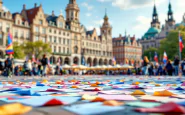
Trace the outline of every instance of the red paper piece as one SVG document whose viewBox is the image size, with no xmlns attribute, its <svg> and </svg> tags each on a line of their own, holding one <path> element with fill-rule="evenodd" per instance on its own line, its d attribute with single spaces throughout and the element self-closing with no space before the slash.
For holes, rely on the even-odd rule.
<svg viewBox="0 0 185 115">
<path fill-rule="evenodd" d="M 97 88 L 95 88 L 94 91 L 102 91 Z"/>
<path fill-rule="evenodd" d="M 152 108 L 139 108 L 135 109 L 135 111 L 147 113 L 185 113 L 185 108 L 176 104 L 177 103 L 170 102 L 165 104 L 164 104 L 160 106 Z"/>
<path fill-rule="evenodd" d="M 51 100 L 47 102 L 42 106 L 53 106 L 64 105 L 64 103 L 59 100 L 55 99 L 51 99 Z"/>
</svg>

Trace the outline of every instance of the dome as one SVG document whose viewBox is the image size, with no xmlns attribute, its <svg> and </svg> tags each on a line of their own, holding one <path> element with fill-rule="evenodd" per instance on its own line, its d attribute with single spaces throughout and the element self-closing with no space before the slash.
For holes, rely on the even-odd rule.
<svg viewBox="0 0 185 115">
<path fill-rule="evenodd" d="M 148 39 L 154 37 L 155 37 L 156 34 L 160 33 L 161 30 L 154 27 L 149 28 L 148 30 L 143 37 L 144 40 L 144 38 Z"/>
</svg>

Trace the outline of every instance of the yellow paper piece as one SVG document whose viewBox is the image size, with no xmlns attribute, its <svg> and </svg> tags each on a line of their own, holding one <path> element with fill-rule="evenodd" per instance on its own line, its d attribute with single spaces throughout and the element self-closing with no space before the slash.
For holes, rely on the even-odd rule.
<svg viewBox="0 0 185 115">
<path fill-rule="evenodd" d="M 167 90 L 163 90 L 165 91 L 155 91 L 153 95 L 156 96 L 170 96 L 175 95 Z"/>
<path fill-rule="evenodd" d="M 48 80 L 43 80 L 42 83 L 48 83 Z"/>
<path fill-rule="evenodd" d="M 71 88 L 80 88 L 77 86 L 71 86 Z"/>
<path fill-rule="evenodd" d="M 18 103 L 14 103 L 12 104 L 8 104 L 1 106 L 0 107 L 0 115 L 18 115 L 23 114 L 29 112 L 32 108 L 32 107 L 21 105 L 23 104 Z"/>
<path fill-rule="evenodd" d="M 98 87 L 98 85 L 96 84 L 91 84 L 91 87 Z"/>
<path fill-rule="evenodd" d="M 82 98 L 82 100 L 87 100 L 91 101 L 97 98 L 99 96 L 93 96 L 87 95 L 83 95 Z"/>
<path fill-rule="evenodd" d="M 115 100 L 109 100 L 111 101 L 106 101 L 102 104 L 104 105 L 109 106 L 120 106 L 124 104 L 123 102 L 113 101 Z"/>
<path fill-rule="evenodd" d="M 90 102 L 102 102 L 107 101 L 105 99 L 100 97 L 97 97 Z"/>
<path fill-rule="evenodd" d="M 131 92 L 131 95 L 145 95 L 145 93 L 139 90 L 135 90 L 132 94 Z"/>
<path fill-rule="evenodd" d="M 173 84 L 173 86 L 178 86 L 175 84 Z"/>
<path fill-rule="evenodd" d="M 133 85 L 139 85 L 140 83 L 141 82 L 137 82 L 133 83 Z"/>
<path fill-rule="evenodd" d="M 155 84 L 155 86 L 157 86 L 158 87 L 162 85 L 158 84 Z"/>
</svg>

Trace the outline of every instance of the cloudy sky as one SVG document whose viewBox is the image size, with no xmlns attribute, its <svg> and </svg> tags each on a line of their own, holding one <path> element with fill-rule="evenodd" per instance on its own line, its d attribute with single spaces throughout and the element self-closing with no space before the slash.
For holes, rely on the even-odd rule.
<svg viewBox="0 0 185 115">
<path fill-rule="evenodd" d="M 77 0 L 78 3 L 81 11 L 80 14 L 80 20 L 82 24 L 86 26 L 87 29 L 91 29 L 96 28 L 99 34 L 99 28 L 103 22 L 103 18 L 105 14 L 105 9 L 107 9 L 107 13 L 109 17 L 111 25 L 113 26 L 113 37 L 117 37 L 120 34 L 125 35 L 125 29 L 130 36 L 134 35 L 138 38 L 140 38 L 147 31 L 150 26 L 150 23 L 152 19 L 152 16 L 154 0 Z M 36 3 L 38 4 L 42 3 L 44 10 L 45 14 L 51 14 L 52 10 L 54 10 L 56 15 L 59 15 L 61 10 L 63 14 L 65 17 L 65 9 L 69 0 L 16 0 L 16 4 L 11 1 L 15 1 L 15 0 L 3 0 L 4 2 L 4 9 L 8 10 L 13 13 L 16 12 L 20 12 L 22 9 L 22 5 L 25 4 L 28 9 L 33 7 L 35 2 Z M 171 0 L 173 12 L 174 12 L 174 16 L 177 23 L 181 22 L 182 21 L 182 17 L 185 12 L 185 3 L 184 5 L 185 0 Z M 167 16 L 168 6 L 169 0 L 156 0 L 157 9 L 159 16 L 160 21 L 163 25 Z"/>
</svg>

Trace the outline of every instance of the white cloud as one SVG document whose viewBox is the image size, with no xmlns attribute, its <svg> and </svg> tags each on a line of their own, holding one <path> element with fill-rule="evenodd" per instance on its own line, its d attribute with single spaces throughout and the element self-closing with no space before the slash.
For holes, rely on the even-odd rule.
<svg viewBox="0 0 185 115">
<path fill-rule="evenodd" d="M 145 30 L 150 26 L 151 18 L 143 16 L 138 16 L 136 19 L 137 24 L 133 27 L 134 30 L 145 31 L 143 30 L 147 31 Z"/>
<path fill-rule="evenodd" d="M 85 7 L 89 10 L 92 10 L 93 8 L 94 7 L 85 2 L 84 1 L 81 5 Z"/>
<path fill-rule="evenodd" d="M 128 9 L 133 9 L 146 7 L 153 6 L 154 2 L 153 0 L 98 0 L 96 1 L 103 2 L 111 2 L 112 4 L 112 6 L 117 7 L 121 9 L 125 9 L 123 10 Z M 164 2 L 165 1 L 167 0 L 156 0 L 156 4 L 158 5 Z"/>
<path fill-rule="evenodd" d="M 96 20 L 92 22 L 97 25 L 102 25 L 104 21 L 103 19 L 99 19 L 101 20 Z"/>
<path fill-rule="evenodd" d="M 4 6 L 3 5 L 3 9 L 6 13 L 7 12 L 10 10 Z"/>
<path fill-rule="evenodd" d="M 89 17 L 93 14 L 90 13 L 86 13 L 86 16 Z"/>
</svg>

